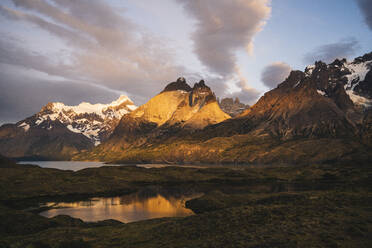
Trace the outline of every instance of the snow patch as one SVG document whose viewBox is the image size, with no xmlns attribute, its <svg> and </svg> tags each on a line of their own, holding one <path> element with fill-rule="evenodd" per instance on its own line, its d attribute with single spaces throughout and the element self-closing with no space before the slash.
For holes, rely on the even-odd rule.
<svg viewBox="0 0 372 248">
<path fill-rule="evenodd" d="M 367 73 L 370 71 L 371 64 L 372 62 L 370 61 L 365 61 L 367 62 L 353 63 L 346 63 L 344 64 L 342 69 L 346 70 L 347 69 L 349 70 L 351 74 L 346 75 L 347 81 L 347 82 L 344 86 L 345 91 L 348 95 L 355 105 L 363 106 L 367 108 L 371 107 L 372 105 L 372 100 L 362 96 L 356 94 L 354 90 L 356 86 L 358 86 L 360 82 L 364 81 Z"/>
<path fill-rule="evenodd" d="M 39 125 L 45 120 L 42 118 L 37 118 L 39 119 L 35 121 L 36 126 L 37 125 Z"/>
<path fill-rule="evenodd" d="M 22 127 L 28 125 L 28 124 L 24 122 L 19 125 L 18 126 L 18 127 Z"/>
<path fill-rule="evenodd" d="M 348 80 L 347 84 L 345 84 L 344 88 L 354 90 L 354 88 L 360 83 L 358 82 L 364 81 L 365 77 L 369 70 L 368 68 L 368 64 L 372 63 L 369 61 L 370 62 L 357 63 L 359 64 L 351 63 L 346 63 L 344 66 L 352 73 L 346 76 Z"/>
<path fill-rule="evenodd" d="M 80 133 L 91 139 L 94 144 L 96 145 L 100 144 L 100 140 L 99 133 L 103 130 L 108 130 L 110 127 L 111 120 L 120 120 L 122 116 L 136 109 L 137 108 L 127 96 L 121 95 L 118 99 L 108 104 L 99 104 L 101 103 L 94 104 L 83 102 L 76 106 L 69 106 L 59 102 L 52 103 L 51 108 L 48 108 L 48 114 L 41 112 L 38 114 L 38 118 L 35 122 L 36 126 L 49 119 L 53 121 L 57 120 L 63 124 L 66 125 L 69 130 L 75 133 Z M 48 131 L 52 128 L 51 126 L 45 127 Z"/>
<path fill-rule="evenodd" d="M 310 65 L 306 67 L 305 70 L 306 73 L 304 73 L 308 76 L 310 76 L 313 72 L 315 68 L 315 65 Z"/>
<path fill-rule="evenodd" d="M 355 105 L 359 105 L 368 108 L 372 106 L 372 100 L 355 94 L 353 90 L 346 90 L 346 92 L 351 100 L 352 100 Z"/>
<path fill-rule="evenodd" d="M 24 122 L 19 125 L 18 126 L 18 127 L 22 127 L 26 133 L 29 129 L 30 127 L 30 125 Z"/>
<path fill-rule="evenodd" d="M 128 108 L 132 111 L 134 111 L 137 107 L 138 106 L 132 105 L 127 105 L 127 109 Z"/>
<path fill-rule="evenodd" d="M 301 80 L 300 80 L 292 87 L 295 88 L 300 84 Z"/>
<path fill-rule="evenodd" d="M 67 112 L 72 111 L 76 113 L 77 114 L 84 114 L 86 113 L 91 114 L 95 114 L 99 116 L 104 119 L 106 117 L 107 117 L 104 112 L 108 110 L 113 107 L 117 107 L 126 102 L 130 102 L 131 103 L 131 101 L 127 96 L 123 95 L 121 95 L 118 99 L 114 101 L 109 104 L 102 104 L 98 103 L 96 104 L 92 104 L 87 102 L 83 102 L 76 106 L 69 106 L 59 102 L 53 103 L 53 111 L 58 113 L 63 112 Z M 135 105 L 131 104 L 130 107 L 133 110 L 137 108 Z"/>
<path fill-rule="evenodd" d="M 73 132 L 76 133 L 81 133 L 81 131 L 80 130 L 75 128 L 71 125 L 67 125 L 67 129 L 68 129 Z"/>
<path fill-rule="evenodd" d="M 317 90 L 317 92 L 319 95 L 326 96 L 326 92 L 325 92 L 321 90 Z"/>
</svg>

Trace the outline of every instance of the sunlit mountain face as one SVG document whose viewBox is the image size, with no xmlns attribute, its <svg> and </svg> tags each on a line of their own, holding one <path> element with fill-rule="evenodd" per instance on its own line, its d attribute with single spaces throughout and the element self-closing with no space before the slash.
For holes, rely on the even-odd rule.
<svg viewBox="0 0 372 248">
<path fill-rule="evenodd" d="M 225 163 L 271 164 L 276 162 L 300 164 L 309 162 L 320 163 L 331 160 L 342 161 L 368 160 L 369 155 L 370 119 L 372 107 L 371 85 L 372 65 L 371 52 L 349 61 L 345 59 L 337 59 L 328 64 L 318 61 L 306 67 L 304 71 L 293 70 L 286 79 L 273 89 L 265 93 L 255 104 L 232 117 L 223 112 L 212 91 L 202 80 L 192 88 L 181 78 L 167 85 L 164 90 L 134 111 L 124 116 L 116 127 L 111 137 L 100 146 L 74 156 L 75 160 L 92 159 L 130 163 L 204 163 L 208 164 Z"/>
</svg>

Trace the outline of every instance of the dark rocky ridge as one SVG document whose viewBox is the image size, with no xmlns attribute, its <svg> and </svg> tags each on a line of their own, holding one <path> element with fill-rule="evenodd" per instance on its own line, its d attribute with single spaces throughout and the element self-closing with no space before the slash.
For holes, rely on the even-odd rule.
<svg viewBox="0 0 372 248">
<path fill-rule="evenodd" d="M 179 90 L 183 90 L 188 92 L 192 90 L 192 89 L 186 82 L 185 78 L 181 77 L 179 78 L 178 78 L 176 82 L 169 83 L 164 89 L 162 92 L 171 91 Z"/>
<path fill-rule="evenodd" d="M 58 121 L 53 121 L 49 119 L 39 125 L 31 126 L 27 132 L 19 125 L 25 121 L 32 123 L 34 116 L 14 124 L 7 124 L 0 127 L 0 152 L 8 157 L 26 160 L 68 160 L 72 155 L 84 150 L 88 150 L 94 146 L 88 138 L 81 134 L 74 133 L 67 129 L 66 126 Z M 51 126 L 53 126 L 53 131 L 47 129 Z"/>
</svg>

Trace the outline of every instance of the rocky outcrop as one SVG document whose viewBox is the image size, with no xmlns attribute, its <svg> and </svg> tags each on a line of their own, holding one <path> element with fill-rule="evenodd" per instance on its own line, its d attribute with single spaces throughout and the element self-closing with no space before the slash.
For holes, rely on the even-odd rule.
<svg viewBox="0 0 372 248">
<path fill-rule="evenodd" d="M 208 86 L 206 86 L 203 80 L 195 84 L 193 88 L 187 85 L 184 78 L 179 78 L 175 83 L 171 83 L 165 87 L 163 91 L 151 99 L 146 103 L 131 113 L 122 118 L 114 134 L 119 137 L 126 127 L 127 120 L 137 119 L 137 121 L 144 122 L 153 123 L 156 128 L 163 126 L 161 125 L 172 126 L 176 125 L 184 128 L 201 129 L 210 124 L 215 124 L 230 118 L 230 117 L 221 110 L 217 103 L 215 95 Z"/>
<path fill-rule="evenodd" d="M 219 98 L 218 101 L 219 105 L 223 111 L 233 117 L 234 117 L 240 114 L 245 110 L 249 108 L 249 105 L 247 105 L 243 103 L 240 102 L 239 98 L 236 97 L 235 100 L 232 98 L 223 98 L 223 99 L 219 101 Z"/>
<path fill-rule="evenodd" d="M 365 113 L 372 105 L 372 97 L 369 96 L 368 91 L 361 90 L 362 87 L 369 88 L 365 85 L 372 85 L 372 81 L 365 75 L 371 74 L 372 61 L 361 60 L 358 58 L 349 63 L 345 60 L 337 60 L 328 65 L 320 61 L 311 66 L 306 67 L 305 72 L 297 71 L 293 71 L 283 83 L 279 84 L 277 88 L 268 92 L 253 106 L 240 115 L 240 119 L 250 120 L 255 126 L 256 133 L 268 133 L 284 139 L 291 139 L 297 137 L 353 137 L 359 135 L 360 131 L 360 125 L 363 121 Z"/>
<path fill-rule="evenodd" d="M 183 91 L 190 92 L 192 89 L 186 82 L 185 78 L 181 77 L 179 78 L 178 78 L 176 82 L 169 83 L 164 89 L 162 92 L 170 91 L 174 91 L 178 90 Z"/>
</svg>

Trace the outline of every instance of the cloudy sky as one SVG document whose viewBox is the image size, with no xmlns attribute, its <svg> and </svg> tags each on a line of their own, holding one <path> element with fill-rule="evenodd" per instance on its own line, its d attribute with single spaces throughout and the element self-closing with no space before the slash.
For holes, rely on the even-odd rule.
<svg viewBox="0 0 372 248">
<path fill-rule="evenodd" d="M 266 91 L 275 87 L 294 69 L 303 70 L 305 66 L 319 60 L 329 62 L 337 58 L 352 58 L 372 51 L 372 1 L 367 0 L 172 0 L 17 0 L 0 0 L 0 123 L 15 122 L 33 114 L 49 101 L 60 101 L 70 105 L 84 101 L 108 103 L 125 93 L 139 106 L 180 76 L 184 76 L 191 85 L 203 78 L 219 97 L 237 96 L 244 102 L 252 104 Z"/>
</svg>

